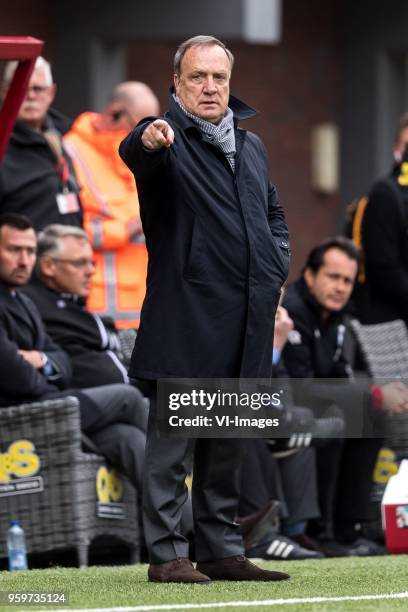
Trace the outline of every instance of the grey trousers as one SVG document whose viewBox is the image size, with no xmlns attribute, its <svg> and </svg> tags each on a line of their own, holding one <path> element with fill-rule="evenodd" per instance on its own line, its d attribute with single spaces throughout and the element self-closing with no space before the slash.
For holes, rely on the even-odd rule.
<svg viewBox="0 0 408 612">
<path fill-rule="evenodd" d="M 239 512 L 240 516 L 245 516 L 257 511 L 272 499 L 278 500 L 282 503 L 281 515 L 286 525 L 315 518 L 320 516 L 318 501 L 315 449 L 311 448 L 306 448 L 284 458 L 277 458 L 270 452 L 265 439 L 248 440 L 248 450 L 242 474 L 241 494 Z"/>
<path fill-rule="evenodd" d="M 183 557 L 188 557 L 188 540 L 182 535 L 180 526 L 183 506 L 189 494 L 184 479 L 193 468 L 192 503 L 195 539 L 195 548 L 197 561 L 208 561 L 243 554 L 244 550 L 239 527 L 235 522 L 239 497 L 242 458 L 245 451 L 245 440 L 227 439 L 185 439 L 165 437 L 158 432 L 156 417 L 156 393 L 151 389 L 150 400 L 150 409 L 146 447 L 143 495 L 143 522 L 146 542 L 151 563 L 160 563 Z"/>
<path fill-rule="evenodd" d="M 115 384 L 81 390 L 94 404 L 94 409 L 82 414 L 82 428 L 84 432 L 100 450 L 101 454 L 107 458 L 109 462 L 124 474 L 141 494 L 142 486 L 142 480 L 144 465 L 144 458 L 148 413 L 147 403 L 140 391 L 134 387 L 124 384 Z"/>
</svg>

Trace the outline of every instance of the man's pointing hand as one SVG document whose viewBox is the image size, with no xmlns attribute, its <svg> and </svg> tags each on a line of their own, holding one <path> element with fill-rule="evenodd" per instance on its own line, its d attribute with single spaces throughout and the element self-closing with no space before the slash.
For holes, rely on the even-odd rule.
<svg viewBox="0 0 408 612">
<path fill-rule="evenodd" d="M 158 119 L 149 124 L 143 133 L 141 139 L 144 146 L 149 149 L 155 149 L 163 146 L 167 147 L 171 146 L 174 141 L 174 132 L 170 125 L 165 120 Z"/>
</svg>

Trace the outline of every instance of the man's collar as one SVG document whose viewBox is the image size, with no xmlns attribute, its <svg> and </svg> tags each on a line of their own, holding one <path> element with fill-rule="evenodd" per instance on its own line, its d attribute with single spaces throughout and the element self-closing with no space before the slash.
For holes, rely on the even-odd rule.
<svg viewBox="0 0 408 612">
<path fill-rule="evenodd" d="M 78 304 L 82 306 L 86 304 L 85 298 L 79 296 L 79 295 L 66 292 L 62 292 L 49 286 L 36 274 L 32 278 L 32 284 L 35 289 L 47 293 L 51 294 L 55 300 L 62 300 L 66 302 L 73 302 Z"/>
<path fill-rule="evenodd" d="M 58 293 L 56 292 L 59 297 L 66 302 L 76 303 L 80 306 L 85 306 L 86 302 L 86 299 L 81 296 L 77 294 L 69 293 Z"/>
<path fill-rule="evenodd" d="M 238 121 L 251 118 L 257 115 L 257 111 L 239 99 L 230 94 L 228 106 L 232 110 L 234 118 L 234 124 L 236 128 Z M 174 87 L 170 87 L 170 114 L 176 118 L 177 122 L 183 130 L 185 129 L 193 127 L 197 129 L 197 127 L 193 122 L 182 110 L 173 97 L 173 93 L 175 93 Z"/>
<path fill-rule="evenodd" d="M 12 296 L 14 296 L 16 292 L 15 289 L 16 288 L 12 288 L 2 282 L 0 282 L 0 297 L 6 298 Z"/>
</svg>

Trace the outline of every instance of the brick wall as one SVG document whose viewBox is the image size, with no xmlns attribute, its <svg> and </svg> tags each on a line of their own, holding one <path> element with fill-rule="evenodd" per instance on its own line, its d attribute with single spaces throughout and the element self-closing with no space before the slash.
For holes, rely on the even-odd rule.
<svg viewBox="0 0 408 612">
<path fill-rule="evenodd" d="M 48 58 L 52 58 L 52 42 L 47 42 L 52 39 L 53 30 L 52 26 L 51 3 L 46 0 L 0 0 L 0 36 L 31 36 L 45 41 L 44 55 Z"/>
</svg>

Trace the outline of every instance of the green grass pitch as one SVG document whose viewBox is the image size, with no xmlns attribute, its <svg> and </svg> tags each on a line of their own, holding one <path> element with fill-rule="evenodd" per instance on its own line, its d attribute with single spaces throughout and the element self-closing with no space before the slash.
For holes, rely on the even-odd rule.
<svg viewBox="0 0 408 612">
<path fill-rule="evenodd" d="M 59 568 L 21 572 L 0 572 L 0 591 L 23 592 L 66 592 L 70 602 L 62 606 L 42 605 L 32 606 L 0 605 L 0 612 L 11 612 L 15 610 L 51 610 L 91 608 L 111 608 L 174 605 L 173 611 L 183 605 L 252 601 L 255 605 L 208 607 L 202 609 L 226 610 L 233 612 L 239 610 L 272 610 L 289 612 L 408 612 L 408 555 L 361 558 L 349 558 L 291 562 L 261 563 L 263 567 L 287 571 L 293 577 L 289 581 L 274 583 L 213 582 L 208 585 L 164 585 L 147 582 L 147 565 L 105 567 L 93 567 L 86 569 Z M 266 600 L 319 597 L 323 598 L 388 594 L 407 593 L 402 599 L 386 599 L 312 603 L 306 602 L 271 605 L 262 605 L 254 603 Z"/>
</svg>

